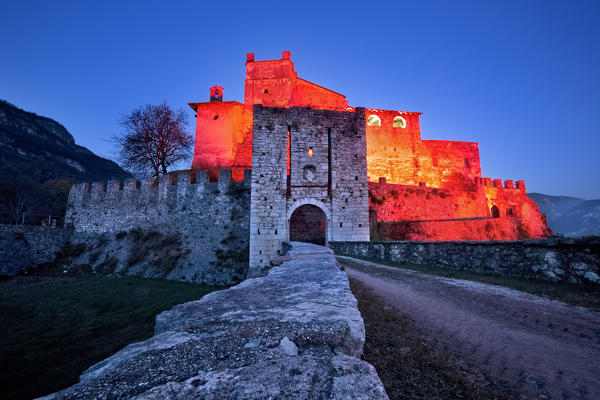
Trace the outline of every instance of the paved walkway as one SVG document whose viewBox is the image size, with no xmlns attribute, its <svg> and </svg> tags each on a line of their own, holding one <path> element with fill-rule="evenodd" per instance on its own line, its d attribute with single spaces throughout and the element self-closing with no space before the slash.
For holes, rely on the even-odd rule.
<svg viewBox="0 0 600 400">
<path fill-rule="evenodd" d="M 374 293 L 399 312 L 409 316 L 417 327 L 428 333 L 435 343 L 444 347 L 459 361 L 461 367 L 475 375 L 483 376 L 524 399 L 600 399 L 600 312 L 573 306 L 502 287 L 474 282 L 440 277 L 345 257 L 338 257 L 349 275 L 374 289 Z"/>
</svg>

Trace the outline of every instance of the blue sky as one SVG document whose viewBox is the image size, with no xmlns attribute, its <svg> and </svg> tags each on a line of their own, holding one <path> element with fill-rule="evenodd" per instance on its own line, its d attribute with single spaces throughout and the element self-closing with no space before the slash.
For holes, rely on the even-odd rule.
<svg viewBox="0 0 600 400">
<path fill-rule="evenodd" d="M 481 1 L 303 2 L 108 1 L 26 1 L 0 2 L 0 97 L 26 110 L 58 120 L 74 135 L 76 142 L 107 158 L 115 154 L 106 139 L 119 130 L 118 117 L 142 104 L 166 102 L 175 107 L 187 107 L 187 102 L 208 100 L 208 87 L 217 84 L 224 87 L 224 99 L 243 101 L 245 53 L 254 51 L 257 60 L 279 58 L 282 50 L 290 50 L 298 75 L 346 95 L 351 105 L 422 112 L 421 121 L 422 138 L 473 141 L 479 142 L 484 177 L 525 180 L 529 191 L 600 199 L 600 5 L 600 1 Z"/>
</svg>

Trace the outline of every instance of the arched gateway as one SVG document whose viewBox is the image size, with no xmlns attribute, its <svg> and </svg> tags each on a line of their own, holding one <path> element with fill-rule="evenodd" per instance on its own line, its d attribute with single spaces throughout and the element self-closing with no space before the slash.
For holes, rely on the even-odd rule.
<svg viewBox="0 0 600 400">
<path fill-rule="evenodd" d="M 289 237 L 291 241 L 307 242 L 319 245 L 326 245 L 326 216 L 325 212 L 315 205 L 309 204 L 305 204 L 295 209 L 292 214 L 289 221 Z"/>
<path fill-rule="evenodd" d="M 297 107 L 284 108 L 266 107 L 254 104 L 253 111 L 252 169 L 250 227 L 250 251 L 249 276 L 263 275 L 270 267 L 272 259 L 280 254 L 282 241 L 290 240 L 310 242 L 324 245 L 329 241 L 369 241 L 368 196 L 366 153 L 365 112 L 361 107 L 351 111 L 322 110 Z"/>
</svg>

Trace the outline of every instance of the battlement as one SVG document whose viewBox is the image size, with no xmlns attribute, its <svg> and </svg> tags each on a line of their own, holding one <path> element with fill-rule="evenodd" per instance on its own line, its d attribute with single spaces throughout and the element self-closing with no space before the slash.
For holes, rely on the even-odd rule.
<svg viewBox="0 0 600 400">
<path fill-rule="evenodd" d="M 243 202 L 247 200 L 248 204 L 241 206 L 245 210 L 249 207 L 249 192 L 251 180 L 251 169 L 244 170 L 244 180 L 240 182 L 232 181 L 232 171 L 227 169 L 218 170 L 218 180 L 211 182 L 208 171 L 192 170 L 178 171 L 162 176 L 158 179 L 148 178 L 139 181 L 134 178 L 123 180 L 112 180 L 105 182 L 82 183 L 74 185 L 70 191 L 65 222 L 80 231 L 103 232 L 128 230 L 137 227 L 149 227 L 164 224 L 179 225 L 173 222 L 189 214 L 189 218 L 205 213 L 212 208 L 223 210 L 231 207 L 239 201 Z"/>
<path fill-rule="evenodd" d="M 107 193 L 128 192 L 139 190 L 145 191 L 171 187 L 175 186 L 181 188 L 187 185 L 191 185 L 204 186 L 212 188 L 226 188 L 230 185 L 242 185 L 249 188 L 251 181 L 251 169 L 244 169 L 244 178 L 242 182 L 237 182 L 232 180 L 232 171 L 229 169 L 222 169 L 218 171 L 218 180 L 211 182 L 209 178 L 209 171 L 201 170 L 192 170 L 176 171 L 162 176 L 158 179 L 152 177 L 144 179 L 140 181 L 135 178 L 130 178 L 123 180 L 111 180 L 104 182 L 81 183 L 73 185 L 69 197 L 71 200 L 71 194 L 89 194 L 93 197 L 98 195 Z"/>
<path fill-rule="evenodd" d="M 503 184 L 501 179 L 492 179 L 488 177 L 480 178 L 480 182 L 482 183 L 484 187 L 493 187 L 502 190 L 518 190 L 526 193 L 526 188 L 524 180 L 518 180 L 515 182 L 512 180 L 505 180 Z"/>
</svg>

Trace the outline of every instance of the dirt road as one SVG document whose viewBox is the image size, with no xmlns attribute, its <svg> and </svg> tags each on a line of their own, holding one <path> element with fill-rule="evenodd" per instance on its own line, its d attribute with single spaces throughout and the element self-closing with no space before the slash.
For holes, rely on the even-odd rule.
<svg viewBox="0 0 600 400">
<path fill-rule="evenodd" d="M 416 326 L 424 331 L 435 344 L 444 348 L 456 359 L 461 369 L 467 370 L 474 376 L 483 376 L 514 397 L 526 399 L 600 399 L 600 312 L 572 306 L 506 288 L 474 282 L 440 277 L 339 256 L 349 275 L 371 288 L 387 304 L 413 320 Z"/>
</svg>

